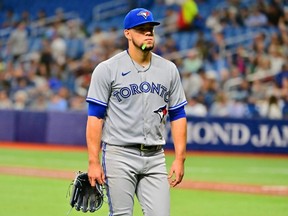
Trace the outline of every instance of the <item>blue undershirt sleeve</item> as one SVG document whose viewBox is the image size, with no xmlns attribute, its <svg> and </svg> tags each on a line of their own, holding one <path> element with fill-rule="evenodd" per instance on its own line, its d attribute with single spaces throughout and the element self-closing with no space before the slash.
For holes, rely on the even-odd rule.
<svg viewBox="0 0 288 216">
<path fill-rule="evenodd" d="M 174 121 L 181 118 L 185 118 L 186 116 L 186 115 L 185 111 L 184 106 L 182 106 L 178 108 L 177 109 L 168 111 L 170 119 L 170 121 Z"/>
<path fill-rule="evenodd" d="M 106 113 L 107 107 L 96 103 L 89 102 L 88 105 L 88 116 L 95 116 L 95 117 L 103 119 L 104 118 Z"/>
</svg>

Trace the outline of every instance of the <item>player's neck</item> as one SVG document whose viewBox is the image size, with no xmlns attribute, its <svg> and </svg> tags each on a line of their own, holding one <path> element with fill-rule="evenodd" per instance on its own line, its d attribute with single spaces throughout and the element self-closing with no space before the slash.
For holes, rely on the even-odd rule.
<svg viewBox="0 0 288 216">
<path fill-rule="evenodd" d="M 145 51 L 145 52 L 141 50 L 129 48 L 128 51 L 128 53 L 133 61 L 134 61 L 138 64 L 144 67 L 150 64 L 151 56 L 151 52 L 149 51 Z"/>
</svg>

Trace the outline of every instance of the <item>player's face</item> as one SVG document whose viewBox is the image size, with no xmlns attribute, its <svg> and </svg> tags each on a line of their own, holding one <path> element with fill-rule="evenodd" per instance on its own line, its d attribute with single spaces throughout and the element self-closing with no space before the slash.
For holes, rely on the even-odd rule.
<svg viewBox="0 0 288 216">
<path fill-rule="evenodd" d="M 154 26 L 150 24 L 146 24 L 138 26 L 137 26 L 131 29 L 132 33 L 131 31 L 132 41 L 133 45 L 143 50 L 148 50 L 148 51 L 153 49 L 154 47 Z M 143 49 L 143 45 L 145 44 L 145 48 Z"/>
</svg>

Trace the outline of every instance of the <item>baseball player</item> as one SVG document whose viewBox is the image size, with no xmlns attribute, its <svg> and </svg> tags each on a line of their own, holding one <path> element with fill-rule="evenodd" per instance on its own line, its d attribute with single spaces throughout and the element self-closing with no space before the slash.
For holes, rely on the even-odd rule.
<svg viewBox="0 0 288 216">
<path fill-rule="evenodd" d="M 128 49 L 97 65 L 93 72 L 87 98 L 88 105 L 87 142 L 89 159 L 88 174 L 90 183 L 93 187 L 96 181 L 100 184 L 105 184 L 108 200 L 110 216 L 133 216 L 134 195 L 137 196 L 145 216 L 170 216 L 170 186 L 174 187 L 181 182 L 184 174 L 184 164 L 186 152 L 186 115 L 183 107 L 187 104 L 176 65 L 152 52 L 154 45 L 154 27 L 161 23 L 154 21 L 152 13 L 148 10 L 143 8 L 137 8 L 130 11 L 124 19 L 124 34 L 128 41 Z M 175 150 L 175 159 L 168 174 L 167 174 L 163 145 L 165 145 L 165 125 L 168 114 L 170 121 Z M 101 147 L 102 145 L 102 159 L 100 159 Z"/>
</svg>

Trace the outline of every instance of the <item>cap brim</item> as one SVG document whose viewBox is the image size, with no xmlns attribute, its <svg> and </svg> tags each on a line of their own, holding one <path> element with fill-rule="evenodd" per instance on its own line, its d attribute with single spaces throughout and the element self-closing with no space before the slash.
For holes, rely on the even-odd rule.
<svg viewBox="0 0 288 216">
<path fill-rule="evenodd" d="M 143 21 L 145 22 L 137 23 L 138 24 L 131 27 L 129 28 L 133 28 L 141 25 L 148 24 L 152 24 L 154 26 L 160 25 L 160 22 L 151 21 L 153 22 L 149 21 Z"/>
</svg>

